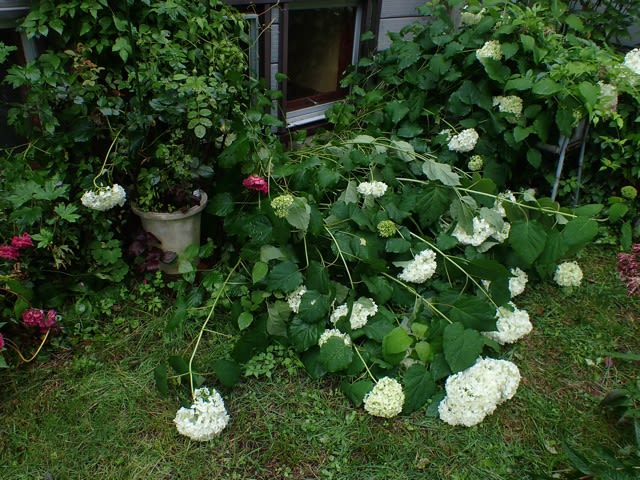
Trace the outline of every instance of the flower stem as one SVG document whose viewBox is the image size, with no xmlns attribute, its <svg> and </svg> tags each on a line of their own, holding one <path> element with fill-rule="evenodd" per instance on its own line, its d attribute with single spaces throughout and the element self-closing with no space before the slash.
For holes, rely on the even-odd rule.
<svg viewBox="0 0 640 480">
<path fill-rule="evenodd" d="M 28 363 L 34 360 L 37 356 L 41 350 L 45 343 L 50 333 L 50 329 L 48 329 L 46 333 L 42 339 L 40 344 L 35 352 L 31 357 L 27 359 L 24 357 L 15 343 L 8 339 L 5 340 L 8 345 L 16 352 L 23 362 Z"/>
</svg>

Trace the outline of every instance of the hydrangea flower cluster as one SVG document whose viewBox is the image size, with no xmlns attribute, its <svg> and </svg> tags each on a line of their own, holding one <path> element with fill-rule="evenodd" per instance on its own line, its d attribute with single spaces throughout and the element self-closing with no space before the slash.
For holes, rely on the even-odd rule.
<svg viewBox="0 0 640 480">
<path fill-rule="evenodd" d="M 407 263 L 404 267 L 402 272 L 397 277 L 402 280 L 413 283 L 423 283 L 432 277 L 436 270 L 437 265 L 436 260 L 436 253 L 430 249 L 426 249 L 415 256 L 413 260 Z"/>
<path fill-rule="evenodd" d="M 497 406 L 515 395 L 521 378 L 519 370 L 516 365 L 508 361 L 480 357 L 472 367 L 448 377 L 445 385 L 446 395 L 438 407 L 440 419 L 451 425 L 463 425 L 468 427 L 478 424 L 495 410 Z"/>
<path fill-rule="evenodd" d="M 308 291 L 305 285 L 299 287 L 287 296 L 287 302 L 290 308 L 296 315 L 299 311 L 300 306 L 303 295 Z"/>
<path fill-rule="evenodd" d="M 477 171 L 481 170 L 484 164 L 484 160 L 482 156 L 476 154 L 471 157 L 467 165 L 467 168 L 471 171 Z"/>
<path fill-rule="evenodd" d="M 486 42 L 481 48 L 476 50 L 476 56 L 480 61 L 487 58 L 492 59 L 497 61 L 501 60 L 503 55 L 500 43 L 495 40 L 490 40 Z"/>
<path fill-rule="evenodd" d="M 493 106 L 498 106 L 498 110 L 503 113 L 507 113 L 512 114 L 516 117 L 518 117 L 522 114 L 523 108 L 523 102 L 521 98 L 517 96 L 512 95 L 508 96 L 493 96 Z"/>
<path fill-rule="evenodd" d="M 352 331 L 363 327 L 367 324 L 368 318 L 374 316 L 378 310 L 377 304 L 372 299 L 363 297 L 355 302 L 354 301 L 349 321 Z M 330 317 L 330 322 L 335 325 L 339 319 L 346 316 L 349 310 L 347 304 L 342 304 L 333 311 Z"/>
<path fill-rule="evenodd" d="M 85 192 L 81 198 L 81 202 L 85 207 L 100 211 L 105 211 L 117 206 L 123 206 L 126 200 L 126 193 L 123 187 L 117 184 L 115 184 L 110 187 L 101 187 L 94 191 L 92 190 Z"/>
<path fill-rule="evenodd" d="M 188 437 L 196 441 L 206 441 L 210 440 L 221 432 L 228 424 L 230 418 L 226 410 L 223 399 L 214 388 L 211 392 L 206 386 L 195 390 L 194 395 L 194 401 L 190 408 L 181 407 L 176 414 L 174 422 L 179 433 Z"/>
<path fill-rule="evenodd" d="M 7 260 L 13 261 L 17 261 L 20 256 L 20 250 L 34 246 L 30 235 L 26 231 L 22 235 L 18 236 L 13 236 L 9 245 L 4 245 L 0 246 L 0 258 Z"/>
<path fill-rule="evenodd" d="M 496 229 L 494 228 L 483 218 L 477 216 L 472 219 L 473 232 L 471 234 L 467 233 L 461 225 L 457 224 L 452 233 L 453 236 L 457 238 L 459 242 L 466 245 L 479 246 L 492 236 L 497 233 Z"/>
<path fill-rule="evenodd" d="M 512 298 L 517 296 L 523 293 L 526 287 L 528 280 L 528 276 L 526 272 L 517 267 L 510 269 L 511 276 L 509 279 L 509 287 L 510 293 Z"/>
<path fill-rule="evenodd" d="M 267 194 L 269 193 L 269 186 L 267 181 L 263 177 L 253 174 L 245 178 L 242 183 L 244 187 L 250 190 L 255 190 Z"/>
<path fill-rule="evenodd" d="M 625 283 L 628 295 L 636 296 L 640 296 L 640 264 L 639 260 L 640 252 L 640 244 L 634 244 L 631 249 L 631 253 L 622 252 L 617 255 L 617 268 L 621 281 Z"/>
<path fill-rule="evenodd" d="M 460 19 L 461 25 L 466 25 L 470 26 L 478 24 L 481 21 L 486 10 L 487 9 L 483 8 L 477 13 L 473 13 L 466 11 L 462 11 L 460 14 Z"/>
<path fill-rule="evenodd" d="M 271 200 L 271 206 L 274 210 L 275 215 L 280 218 L 285 218 L 288 214 L 290 208 L 294 203 L 295 200 L 293 196 L 289 194 L 285 194 L 276 197 Z"/>
<path fill-rule="evenodd" d="M 22 313 L 22 321 L 26 326 L 38 329 L 40 333 L 44 333 L 57 326 L 57 312 L 52 309 L 48 310 L 45 315 L 44 310 L 40 309 L 29 308 Z"/>
<path fill-rule="evenodd" d="M 635 48 L 628 52 L 625 56 L 623 64 L 635 73 L 640 75 L 640 48 Z"/>
<path fill-rule="evenodd" d="M 369 196 L 375 198 L 382 197 L 385 193 L 388 187 L 384 182 L 376 181 L 371 182 L 363 182 L 359 184 L 357 188 L 357 192 L 364 196 Z"/>
<path fill-rule="evenodd" d="M 397 230 L 396 224 L 390 220 L 383 220 L 378 223 L 377 228 L 378 234 L 383 238 L 388 238 L 393 236 L 396 234 Z"/>
<path fill-rule="evenodd" d="M 403 407 L 405 396 L 401 384 L 395 379 L 388 377 L 384 377 L 379 380 L 373 388 L 364 398 L 364 408 L 370 415 L 386 418 L 391 418 L 401 413 Z"/>
<path fill-rule="evenodd" d="M 605 116 L 609 116 L 617 110 L 618 100 L 618 95 L 617 86 L 610 84 L 606 84 L 601 81 L 599 82 L 600 92 L 600 96 L 598 100 L 597 110 L 601 115 Z"/>
<path fill-rule="evenodd" d="M 478 134 L 473 128 L 469 128 L 464 130 L 458 134 L 451 136 L 448 142 L 448 146 L 449 150 L 462 153 L 468 152 L 473 150 L 479 138 Z"/>
<path fill-rule="evenodd" d="M 346 346 L 351 346 L 352 342 L 350 337 L 346 334 L 337 329 L 326 329 L 321 335 L 318 341 L 318 347 L 324 345 L 330 338 L 335 337 L 339 338 L 343 341 Z"/>
<path fill-rule="evenodd" d="M 507 343 L 513 343 L 530 333 L 533 327 L 530 321 L 529 314 L 524 310 L 520 310 L 511 302 L 508 303 L 511 308 L 503 307 L 499 307 L 496 311 L 496 316 L 497 320 L 496 325 L 497 330 L 490 332 L 482 332 L 483 335 L 503 345 Z"/>
<path fill-rule="evenodd" d="M 577 262 L 574 261 L 570 262 L 564 262 L 558 265 L 554 274 L 554 280 L 560 287 L 579 287 L 583 277 L 583 273 Z"/>
</svg>

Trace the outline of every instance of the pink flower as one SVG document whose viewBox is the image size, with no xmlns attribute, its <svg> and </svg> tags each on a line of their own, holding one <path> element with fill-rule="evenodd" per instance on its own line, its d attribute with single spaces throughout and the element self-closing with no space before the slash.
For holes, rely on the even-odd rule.
<svg viewBox="0 0 640 480">
<path fill-rule="evenodd" d="M 0 350 L 3 350 L 5 347 L 5 343 L 4 338 L 1 332 L 0 334 Z"/>
<path fill-rule="evenodd" d="M 11 241 L 11 246 L 17 249 L 21 249 L 31 247 L 33 246 L 33 242 L 29 234 L 26 232 L 19 236 L 14 236 Z"/>
<path fill-rule="evenodd" d="M 48 330 L 54 328 L 56 325 L 57 314 L 55 310 L 51 309 L 45 314 L 44 310 L 31 308 L 23 311 L 22 318 L 23 322 L 26 326 L 38 328 L 40 333 L 44 333 Z"/>
<path fill-rule="evenodd" d="M 263 177 L 253 174 L 244 179 L 242 183 L 245 188 L 252 190 L 256 190 L 265 193 L 269 193 L 269 187 L 267 181 Z"/>
<path fill-rule="evenodd" d="M 16 247 L 9 245 L 4 245 L 0 246 L 0 258 L 2 258 L 8 260 L 18 260 L 20 255 L 18 250 Z"/>
</svg>

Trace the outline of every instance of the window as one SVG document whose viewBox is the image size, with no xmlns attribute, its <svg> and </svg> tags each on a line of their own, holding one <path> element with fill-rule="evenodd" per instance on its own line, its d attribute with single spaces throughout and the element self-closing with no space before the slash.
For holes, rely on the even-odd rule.
<svg viewBox="0 0 640 480">
<path fill-rule="evenodd" d="M 376 17 L 379 13 L 379 0 L 258 0 L 226 0 L 231 4 L 244 8 L 251 26 L 257 17 L 259 43 L 250 52 L 253 65 L 259 65 L 259 74 L 268 80 L 270 87 L 282 90 L 283 98 L 278 108 L 283 119 L 290 128 L 309 125 L 324 120 L 324 113 L 335 101 L 345 97 L 346 91 L 339 86 L 347 66 L 357 61 L 362 46 L 359 41 L 361 33 L 368 30 L 376 31 Z M 281 80 L 277 73 L 282 73 L 287 79 Z"/>
</svg>

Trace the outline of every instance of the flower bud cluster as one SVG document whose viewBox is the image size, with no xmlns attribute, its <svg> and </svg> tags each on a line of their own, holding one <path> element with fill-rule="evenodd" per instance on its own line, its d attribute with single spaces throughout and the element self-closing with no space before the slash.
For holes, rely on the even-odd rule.
<svg viewBox="0 0 640 480">
<path fill-rule="evenodd" d="M 288 194 L 284 194 L 274 198 L 271 202 L 271 206 L 274 210 L 275 215 L 280 218 L 285 218 L 288 214 L 290 208 L 293 204 L 295 199 L 292 195 Z"/>
</svg>

